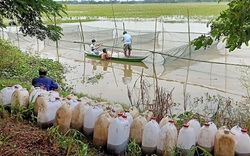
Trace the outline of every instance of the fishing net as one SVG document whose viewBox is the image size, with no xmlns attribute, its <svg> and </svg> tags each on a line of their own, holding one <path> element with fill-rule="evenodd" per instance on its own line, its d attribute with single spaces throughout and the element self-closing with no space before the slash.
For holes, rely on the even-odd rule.
<svg viewBox="0 0 250 156">
<path fill-rule="evenodd" d="M 6 35 L 11 42 L 16 46 L 20 48 L 20 49 L 24 51 L 28 51 L 32 52 L 33 51 L 37 51 L 38 49 L 38 43 L 39 41 L 34 37 L 24 36 L 23 34 L 14 32 L 12 31 L 6 31 Z M 35 46 L 35 50 L 33 49 Z"/>
<path fill-rule="evenodd" d="M 209 48 L 205 49 L 194 50 L 196 48 L 188 44 L 180 46 L 180 47 L 173 48 L 169 50 L 163 52 L 159 52 L 158 55 L 161 55 L 163 59 L 163 63 L 161 64 L 165 64 L 166 68 L 164 68 L 164 70 L 161 74 L 162 77 L 164 75 L 170 72 L 168 71 L 172 68 L 178 67 L 178 68 L 192 65 L 193 64 L 200 62 L 210 62 L 208 61 L 216 58 L 219 56 L 219 52 L 217 50 L 217 42 L 214 42 Z M 170 69 L 169 65 L 170 63 L 172 67 Z"/>
<path fill-rule="evenodd" d="M 80 24 L 65 24 L 61 26 L 63 30 L 63 36 L 57 43 L 49 39 L 45 39 L 42 45 L 40 45 L 38 40 L 27 36 L 25 37 L 21 34 L 17 33 L 16 30 L 11 30 L 7 31 L 8 37 L 14 44 L 22 49 L 27 50 L 32 50 L 38 52 L 40 51 L 45 52 L 49 51 L 55 53 L 59 51 L 59 55 L 63 57 L 78 59 L 76 60 L 83 58 L 78 55 L 75 56 L 71 54 L 83 54 L 84 51 L 88 51 L 90 48 L 91 40 L 96 39 L 97 43 L 102 43 L 102 48 L 106 48 L 111 51 L 123 52 L 122 34 L 124 30 L 122 29 L 105 27 L 101 25 L 93 26 L 84 25 Z M 127 29 L 126 30 L 132 37 L 133 55 L 149 55 L 148 59 L 144 60 L 147 62 L 154 62 L 151 60 L 155 59 L 155 63 L 164 64 L 173 61 L 177 59 L 197 59 L 197 56 L 205 51 L 203 49 L 195 51 L 193 47 L 189 48 L 189 41 L 201 35 L 203 33 L 191 32 L 179 32 L 167 31 L 163 27 L 161 31 L 145 30 L 141 29 L 137 30 Z"/>
<path fill-rule="evenodd" d="M 123 45 L 122 38 L 123 29 L 106 28 L 97 26 L 96 27 L 85 25 L 80 26 L 80 24 L 70 25 L 63 25 L 62 27 L 63 31 L 63 35 L 58 44 L 48 39 L 47 38 L 44 42 L 45 47 L 44 51 L 55 51 L 57 45 L 61 56 L 72 58 L 72 53 L 74 52 L 81 53 L 86 50 L 86 51 L 90 50 L 91 39 L 95 39 L 98 43 L 102 43 L 102 48 L 106 48 L 111 51 L 122 52 Z M 139 52 L 139 55 L 143 52 L 145 53 L 153 49 L 148 49 L 154 45 L 154 40 L 159 38 L 160 31 L 157 32 L 144 30 L 137 31 L 128 29 L 129 34 L 133 37 L 133 52 Z"/>
</svg>

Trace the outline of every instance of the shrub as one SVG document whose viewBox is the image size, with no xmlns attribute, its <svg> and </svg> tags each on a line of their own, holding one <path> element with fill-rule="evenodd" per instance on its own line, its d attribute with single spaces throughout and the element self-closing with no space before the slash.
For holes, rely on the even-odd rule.
<svg viewBox="0 0 250 156">
<path fill-rule="evenodd" d="M 1 77 L 0 84 L 1 84 L 0 88 L 13 84 L 15 84 L 15 82 L 22 82 L 25 87 L 26 88 L 30 88 L 31 84 L 33 78 L 39 76 L 38 71 L 41 66 L 47 68 L 48 70 L 48 77 L 51 77 L 55 82 L 59 84 L 61 92 L 62 91 L 69 91 L 70 88 L 67 88 L 65 83 L 63 81 L 65 77 L 64 74 L 64 68 L 60 63 L 60 62 L 52 60 L 52 59 L 45 58 L 41 58 L 38 56 L 32 56 L 27 52 L 23 52 L 19 49 L 11 44 L 12 43 L 3 39 L 0 39 L 0 56 L 2 59 L 0 63 L 0 74 L 1 72 L 0 79 Z"/>
</svg>

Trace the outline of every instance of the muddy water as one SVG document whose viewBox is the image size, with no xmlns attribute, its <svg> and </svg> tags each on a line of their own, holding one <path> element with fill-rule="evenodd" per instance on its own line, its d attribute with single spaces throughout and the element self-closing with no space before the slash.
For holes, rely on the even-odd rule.
<svg viewBox="0 0 250 156">
<path fill-rule="evenodd" d="M 223 48 L 223 44 L 219 44 L 214 50 L 200 54 L 194 58 L 201 61 L 188 61 L 180 59 L 172 60 L 165 64 L 156 64 L 156 73 L 158 77 L 158 82 L 159 86 L 165 88 L 166 92 L 173 89 L 173 101 L 183 104 L 184 100 L 184 95 L 188 95 L 191 100 L 195 97 L 203 96 L 206 92 L 212 95 L 219 95 L 233 98 L 238 101 L 241 101 L 246 94 L 246 90 L 242 86 L 240 82 L 240 78 L 243 74 L 238 70 L 245 67 L 237 66 L 239 64 L 249 64 L 248 53 L 249 48 L 244 47 L 240 50 L 237 50 L 231 53 Z M 91 95 L 101 97 L 105 99 L 128 104 L 129 100 L 127 95 L 128 89 L 132 89 L 142 73 L 144 77 L 151 86 L 155 85 L 155 80 L 153 72 L 153 64 L 146 61 L 142 64 L 135 65 L 118 62 L 104 62 L 83 57 L 83 61 L 81 65 L 77 70 L 77 76 L 82 75 L 82 77 L 75 77 L 73 78 L 71 74 L 67 76 L 69 81 L 76 86 L 74 88 L 76 92 L 82 92 Z M 126 26 L 131 29 L 141 29 L 139 28 L 149 29 L 154 27 L 154 22 L 142 23 L 144 22 L 130 22 L 126 22 Z M 180 31 L 187 32 L 187 23 L 179 23 L 177 24 L 166 24 L 166 29 L 174 31 Z M 191 31 L 204 32 L 208 31 L 204 24 L 193 23 L 190 25 Z M 90 81 L 92 77 L 99 74 L 103 76 L 95 81 Z M 155 97 L 151 87 L 150 94 L 152 100 Z M 128 76 L 129 74 L 131 78 L 124 79 L 124 77 Z M 134 99 L 139 96 L 134 93 Z M 95 23 L 87 23 L 90 25 Z M 105 23 L 104 25 L 109 25 Z"/>
<path fill-rule="evenodd" d="M 217 47 L 207 52 L 202 52 L 197 55 L 194 53 L 193 61 L 189 61 L 181 59 L 166 59 L 166 64 L 157 63 L 155 67 L 159 86 L 163 88 L 167 91 L 171 91 L 173 88 L 173 101 L 178 103 L 182 106 L 176 109 L 176 111 L 183 111 L 184 96 L 188 96 L 192 103 L 192 98 L 202 96 L 206 93 L 213 95 L 219 95 L 233 98 L 238 101 L 241 101 L 246 94 L 246 90 L 242 86 L 240 82 L 240 77 L 244 74 L 239 71 L 241 67 L 237 64 L 250 64 L 249 57 L 249 48 L 244 47 L 231 53 L 227 52 L 223 47 L 223 44 L 219 44 Z M 148 59 L 141 63 L 129 63 L 110 61 L 102 61 L 85 57 L 81 48 L 78 52 L 63 49 L 59 49 L 60 60 L 67 68 L 66 78 L 69 85 L 72 86 L 74 92 L 81 92 L 91 96 L 100 97 L 109 101 L 129 104 L 128 91 L 133 89 L 132 94 L 133 101 L 137 101 L 139 97 L 139 91 L 135 92 L 135 88 L 138 88 L 139 81 L 141 77 L 147 82 L 150 98 L 154 99 L 153 87 L 156 83 L 154 76 L 153 69 L 152 60 Z M 139 21 L 137 22 L 133 21 L 121 22 L 118 21 L 116 26 L 122 29 L 124 22 L 127 29 L 142 30 L 151 30 L 155 28 L 155 22 L 151 21 L 143 22 Z M 157 30 L 162 30 L 162 28 L 169 31 L 187 32 L 187 23 L 157 23 Z M 208 31 L 206 24 L 190 23 L 190 30 L 193 32 L 197 32 L 204 33 Z M 41 56 L 48 57 L 56 59 L 56 52 L 55 48 L 48 48 L 48 47 L 40 52 Z M 109 21 L 101 21 L 95 22 L 84 23 L 84 25 L 92 26 L 101 25 L 104 27 L 114 27 L 114 23 Z M 159 55 L 158 61 L 162 62 L 162 57 Z M 160 49 L 162 45 L 160 44 L 156 48 Z M 174 45 L 168 44 L 170 48 Z"/>
</svg>

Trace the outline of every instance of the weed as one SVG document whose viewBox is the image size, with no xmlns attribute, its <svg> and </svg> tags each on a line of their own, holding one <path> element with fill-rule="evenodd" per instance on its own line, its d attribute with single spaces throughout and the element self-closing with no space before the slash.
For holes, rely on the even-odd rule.
<svg viewBox="0 0 250 156">
<path fill-rule="evenodd" d="M 3 118 L 7 116 L 8 114 L 8 112 L 5 107 L 7 106 L 4 106 L 4 105 L 0 103 L 0 118 Z"/>
<path fill-rule="evenodd" d="M 128 87 L 128 97 L 130 101 L 130 105 L 135 107 L 141 112 L 150 109 L 153 111 L 154 115 L 157 119 L 157 121 L 159 121 L 164 117 L 172 113 L 171 108 L 176 105 L 175 104 L 172 100 L 172 95 L 173 89 L 169 92 L 162 88 L 157 85 L 155 87 L 155 99 L 153 100 L 149 93 L 149 87 L 151 86 L 148 81 L 146 81 L 142 75 L 143 75 L 143 70 L 139 78 L 135 81 L 134 86 L 131 90 Z"/>
<path fill-rule="evenodd" d="M 127 149 L 125 153 L 125 156 L 140 156 L 142 154 L 140 146 L 136 143 L 135 138 L 134 140 L 130 142 L 127 146 Z"/>
<path fill-rule="evenodd" d="M 250 67 L 248 66 L 241 66 L 236 69 L 241 73 L 240 76 L 239 80 L 242 86 L 246 91 L 248 101 L 250 98 Z M 244 65 L 243 61 L 242 64 Z"/>
<path fill-rule="evenodd" d="M 29 106 L 27 107 L 26 107 L 16 104 L 15 105 L 13 104 L 10 105 L 11 110 L 11 114 L 12 118 L 13 116 L 17 118 L 17 119 L 23 121 L 21 120 L 28 119 L 30 123 L 35 123 L 37 121 L 37 117 L 34 114 L 34 104 L 27 105 Z"/>
<path fill-rule="evenodd" d="M 25 119 L 29 119 L 29 122 L 34 123 L 36 123 L 37 119 L 37 117 L 34 113 L 34 103 L 32 103 L 28 105 L 28 108 L 24 107 L 22 111 L 22 113 Z"/>
<path fill-rule="evenodd" d="M 11 116 L 14 117 L 14 115 L 17 119 L 22 121 L 23 120 L 23 116 L 22 112 L 24 107 L 20 105 L 15 105 L 11 104 Z"/>
<path fill-rule="evenodd" d="M 1 134 L 0 133 L 0 138 L 1 144 L 0 145 L 9 140 L 12 136 L 11 134 L 7 136 L 6 137 Z"/>
<path fill-rule="evenodd" d="M 86 82 L 86 83 L 97 84 L 99 80 L 103 79 L 103 75 L 104 74 L 100 73 L 98 74 L 97 74 L 93 76 L 90 77 L 86 76 L 87 81 Z"/>
<path fill-rule="evenodd" d="M 149 82 L 144 79 L 142 75 L 143 75 L 143 70 L 141 74 L 141 75 L 135 82 L 132 89 L 127 88 L 128 90 L 128 97 L 130 102 L 130 106 L 134 106 L 135 107 L 141 112 L 148 108 L 149 106 L 150 101 L 151 103 L 151 98 L 149 92 L 149 86 L 150 86 Z"/>
<path fill-rule="evenodd" d="M 187 111 L 187 112 L 182 113 L 178 115 L 177 114 L 173 114 L 172 117 L 172 118 L 176 120 L 176 125 L 179 129 L 184 123 L 186 123 L 194 116 L 198 116 L 199 119 L 199 115 L 197 114 L 195 114 L 191 112 Z"/>
<path fill-rule="evenodd" d="M 155 101 L 152 109 L 154 113 L 155 117 L 157 117 L 158 121 L 159 121 L 163 118 L 169 114 L 172 115 L 172 113 L 171 109 L 174 105 L 174 103 L 172 101 L 172 95 L 173 89 L 169 92 L 165 91 L 165 89 L 161 88 L 158 87 L 156 91 L 156 99 Z"/>
<path fill-rule="evenodd" d="M 207 151 L 203 148 L 199 146 L 192 146 L 191 149 L 190 149 L 186 151 L 185 152 L 178 148 L 171 150 L 171 151 L 170 155 L 173 156 L 193 156 L 195 152 L 195 155 L 204 156 L 212 156 L 212 154 Z"/>
<path fill-rule="evenodd" d="M 58 143 L 61 149 L 66 151 L 65 155 L 67 156 L 75 153 L 78 155 L 83 155 L 81 156 L 87 155 L 88 150 L 88 146 L 81 140 L 85 140 L 85 136 L 80 132 L 76 130 L 72 129 L 68 130 L 63 136 L 58 130 L 58 127 L 52 127 L 50 128 L 49 129 L 49 140 L 51 144 L 55 144 Z"/>
</svg>

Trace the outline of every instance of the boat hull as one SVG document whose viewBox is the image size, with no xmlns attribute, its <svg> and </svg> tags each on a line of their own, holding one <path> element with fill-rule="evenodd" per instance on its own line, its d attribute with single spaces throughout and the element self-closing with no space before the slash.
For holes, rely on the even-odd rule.
<svg viewBox="0 0 250 156">
<path fill-rule="evenodd" d="M 130 56 L 129 58 L 125 58 L 115 57 L 110 57 L 107 59 L 112 60 L 118 61 L 129 62 L 141 62 L 148 56 L 141 56 L 143 57 L 137 56 Z M 100 58 L 100 56 L 98 55 L 93 54 L 85 52 L 85 56 L 95 58 Z"/>
</svg>

